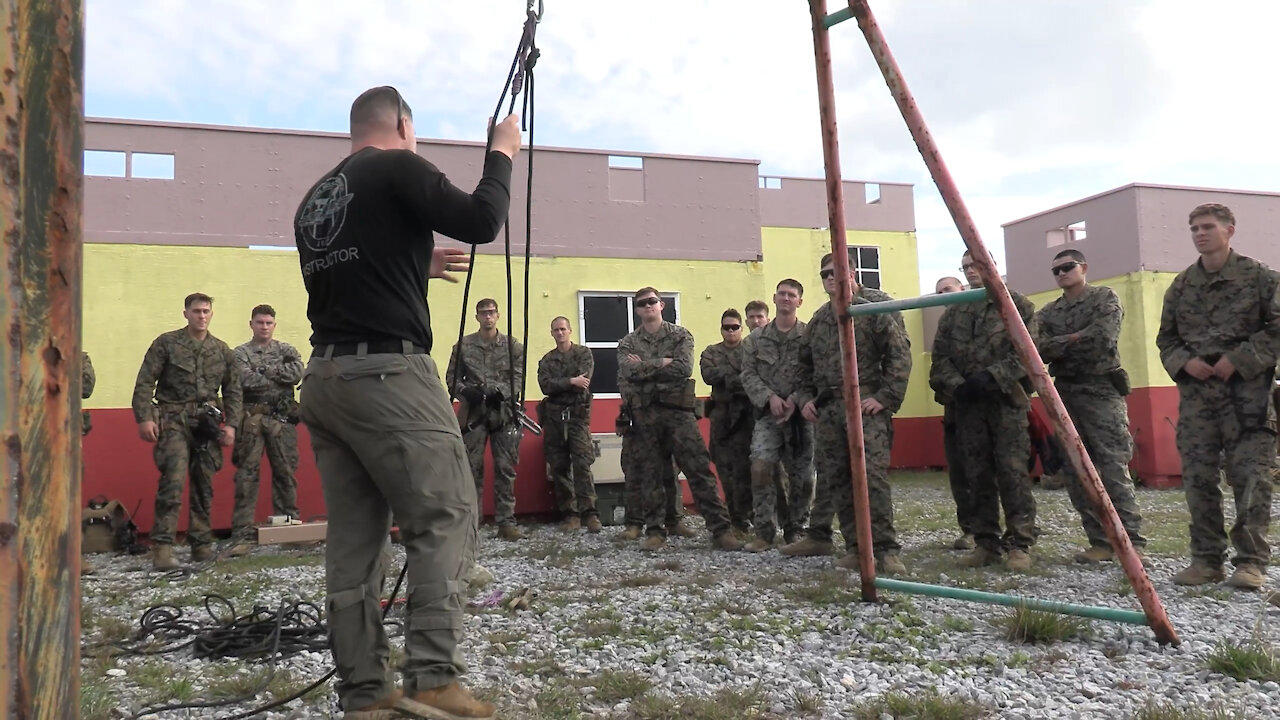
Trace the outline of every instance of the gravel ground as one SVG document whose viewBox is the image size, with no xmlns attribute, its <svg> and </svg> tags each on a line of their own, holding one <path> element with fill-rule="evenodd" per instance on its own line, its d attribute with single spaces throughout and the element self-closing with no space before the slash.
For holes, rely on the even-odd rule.
<svg viewBox="0 0 1280 720">
<path fill-rule="evenodd" d="M 642 552 L 612 525 L 599 535 L 567 534 L 550 525 L 526 526 L 530 538 L 517 544 L 484 539 L 481 562 L 498 580 L 473 594 L 473 603 L 530 589 L 528 610 L 473 606 L 467 617 L 464 653 L 470 669 L 466 684 L 499 704 L 505 718 L 882 718 L 938 716 L 947 705 L 957 718 L 1130 718 L 1157 699 L 1185 708 L 1251 718 L 1280 717 L 1280 679 L 1242 681 L 1209 669 L 1209 661 L 1223 642 L 1280 649 L 1280 609 L 1264 603 L 1264 595 L 1215 586 L 1188 589 L 1172 585 L 1169 578 L 1185 564 L 1186 511 L 1181 492 L 1141 491 L 1139 495 L 1151 540 L 1152 580 L 1183 643 L 1160 647 L 1147 627 L 1088 620 L 1068 639 L 1030 644 L 1004 639 L 1011 608 L 884 592 L 878 604 L 859 603 L 857 574 L 833 569 L 830 559 L 711 551 L 706 536 L 675 540 L 658 553 Z M 167 582 L 148 572 L 144 558 L 95 556 L 99 572 L 84 579 L 82 719 L 129 717 L 149 706 L 235 697 L 268 685 L 251 703 L 151 714 L 159 718 L 226 718 L 307 685 L 329 670 L 327 652 L 302 652 L 279 661 L 273 675 L 264 664 L 196 659 L 190 647 L 166 655 L 101 657 L 100 642 L 134 633 L 146 607 L 164 602 L 182 606 L 190 619 L 204 622 L 203 596 L 212 591 L 232 599 L 238 613 L 298 598 L 322 605 L 322 551 L 261 548 L 250 557 L 226 560 L 190 578 Z M 1091 605 L 1141 609 L 1117 564 L 1083 567 L 1070 561 L 1083 536 L 1064 492 L 1038 490 L 1040 537 L 1031 574 L 1015 574 L 1001 568 L 970 570 L 955 567 L 953 508 L 942 475 L 913 473 L 894 477 L 897 522 L 909 573 L 905 579 Z M 259 718 L 341 718 L 327 685 Z M 917 703 L 913 711 L 891 703 Z M 404 557 L 396 547 L 396 572 Z"/>
</svg>

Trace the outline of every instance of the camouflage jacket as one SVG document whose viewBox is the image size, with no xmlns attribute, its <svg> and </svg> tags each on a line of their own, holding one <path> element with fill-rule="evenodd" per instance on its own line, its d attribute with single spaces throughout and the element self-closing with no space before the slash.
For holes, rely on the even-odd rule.
<svg viewBox="0 0 1280 720">
<path fill-rule="evenodd" d="M 521 343 L 500 333 L 491 341 L 485 341 L 478 332 L 464 336 L 459 344 L 454 345 L 446 375 L 449 385 L 453 389 L 455 396 L 461 396 L 461 391 L 467 386 L 477 386 L 485 388 L 486 392 L 510 400 L 513 377 L 516 395 L 520 394 L 524 385 L 524 349 Z"/>
<path fill-rule="evenodd" d="M 537 375 L 539 386 L 548 404 L 560 407 L 573 405 L 590 404 L 593 396 L 589 389 L 580 389 L 569 384 L 572 378 L 583 375 L 590 379 L 594 372 L 594 358 L 590 349 L 574 343 L 566 353 L 554 348 L 543 356 L 538 362 Z"/>
<path fill-rule="evenodd" d="M 954 391 L 968 378 L 985 370 L 990 372 L 1008 402 L 1015 406 L 1026 407 L 1030 399 L 1020 382 L 1027 374 L 1005 328 L 994 299 L 989 298 L 984 301 L 949 306 L 940 318 L 936 331 L 929 377 L 930 387 L 936 391 L 936 398 L 944 404 L 952 401 Z M 1032 338 L 1039 334 L 1034 305 L 1024 296 L 1010 289 L 1011 298 Z"/>
<path fill-rule="evenodd" d="M 234 353 L 224 342 L 209 333 L 202 342 L 190 338 L 185 327 L 159 335 L 148 348 L 138 373 L 132 399 L 132 409 L 138 423 L 152 419 L 151 404 L 153 398 L 160 406 L 213 402 L 217 405 L 220 391 L 223 423 L 238 428 L 242 412 L 242 389 Z"/>
<path fill-rule="evenodd" d="M 1072 300 L 1063 296 L 1051 301 L 1036 313 L 1038 328 L 1037 345 L 1042 359 L 1049 363 L 1049 372 L 1056 377 L 1077 377 L 1102 376 L 1121 367 L 1118 345 L 1124 311 L 1115 292 L 1109 287 L 1087 285 L 1082 295 Z M 1074 333 L 1079 333 L 1079 339 L 1072 343 L 1068 337 Z"/>
<path fill-rule="evenodd" d="M 1156 344 L 1166 371 L 1176 381 L 1183 378 L 1183 366 L 1193 358 L 1226 354 L 1243 380 L 1251 380 L 1275 369 L 1280 351 L 1280 276 L 1260 262 L 1232 250 L 1224 266 L 1217 274 L 1206 273 L 1200 261 L 1178 274 L 1166 292 Z"/>
<path fill-rule="evenodd" d="M 767 406 L 771 395 L 775 394 L 784 400 L 791 397 L 799 387 L 800 363 L 799 356 L 801 343 L 807 327 L 805 322 L 799 320 L 789 333 L 783 333 L 776 327 L 776 318 L 757 333 L 753 333 L 744 343 L 742 367 L 742 383 L 754 406 L 763 408 Z"/>
<path fill-rule="evenodd" d="M 664 321 L 655 333 L 650 333 L 641 326 L 624 337 L 619 343 L 617 350 L 619 387 L 625 404 L 652 402 L 658 394 L 671 394 L 684 392 L 687 383 L 692 377 L 694 340 L 692 334 L 684 327 Z M 631 363 L 626 360 L 627 356 L 633 354 L 642 360 L 638 363 Z M 669 358 L 673 361 L 663 368 L 662 364 L 663 358 Z"/>
<path fill-rule="evenodd" d="M 285 398 L 293 399 L 294 388 L 300 380 L 304 369 L 304 362 L 298 350 L 289 344 L 273 339 L 267 345 L 259 345 L 251 340 L 237 347 L 234 352 L 242 383 L 244 404 L 274 404 Z"/>
<path fill-rule="evenodd" d="M 856 318 L 854 325 L 860 393 L 862 398 L 874 398 L 890 413 L 898 412 L 904 400 L 912 365 L 910 341 L 898 312 Z M 799 386 L 794 400 L 799 407 L 818 399 L 820 394 L 829 393 L 832 399 L 842 400 L 843 366 L 839 335 L 839 323 L 832 302 L 828 301 L 814 313 L 801 340 L 799 352 Z M 871 302 L 860 294 L 853 299 L 854 305 Z"/>
<path fill-rule="evenodd" d="M 881 302 L 890 301 L 894 299 L 891 295 L 881 290 L 860 285 L 858 290 L 855 296 L 869 302 Z M 905 322 L 901 312 L 895 312 L 890 314 L 894 319 L 898 326 L 905 329 Z"/>
<path fill-rule="evenodd" d="M 92 394 L 96 381 L 96 375 L 89 354 L 82 351 L 82 399 L 88 399 Z"/>
</svg>

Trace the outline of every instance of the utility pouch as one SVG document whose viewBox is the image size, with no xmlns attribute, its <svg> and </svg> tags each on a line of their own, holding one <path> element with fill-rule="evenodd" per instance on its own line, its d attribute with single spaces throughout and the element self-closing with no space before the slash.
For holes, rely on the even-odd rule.
<svg viewBox="0 0 1280 720">
<path fill-rule="evenodd" d="M 1111 371 L 1107 374 L 1107 378 L 1118 393 L 1122 396 L 1126 396 L 1130 394 L 1132 390 L 1128 374 L 1123 368 L 1119 368 Z"/>
</svg>

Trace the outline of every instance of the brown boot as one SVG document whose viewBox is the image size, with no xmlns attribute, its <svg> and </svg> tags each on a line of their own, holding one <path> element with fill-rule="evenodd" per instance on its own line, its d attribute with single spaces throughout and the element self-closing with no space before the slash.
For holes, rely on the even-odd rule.
<svg viewBox="0 0 1280 720">
<path fill-rule="evenodd" d="M 1075 562 L 1085 564 L 1099 563 L 1114 560 L 1114 553 L 1110 547 L 1093 545 L 1086 550 L 1077 553 L 1073 556 Z"/>
<path fill-rule="evenodd" d="M 713 547 L 720 550 L 731 551 L 737 551 L 743 549 L 743 542 L 730 530 L 713 536 Z"/>
<path fill-rule="evenodd" d="M 87 557 L 82 555 L 81 560 L 80 575 L 88 575 L 94 573 L 96 570 Z"/>
<path fill-rule="evenodd" d="M 201 544 L 203 545 L 193 546 L 191 552 L 191 561 L 194 563 L 208 561 L 214 557 L 213 548 L 211 544 Z"/>
<path fill-rule="evenodd" d="M 588 533 L 596 534 L 601 532 L 603 527 L 601 522 L 598 516 L 593 515 L 587 519 L 586 528 Z"/>
<path fill-rule="evenodd" d="M 502 525 L 498 527 L 497 537 L 504 540 L 513 541 L 524 539 L 525 536 L 515 524 L 510 525 Z"/>
<path fill-rule="evenodd" d="M 408 717 L 430 720 L 494 720 L 496 709 L 493 704 L 476 699 L 455 681 L 444 686 L 414 693 L 401 698 L 394 706 Z"/>
<path fill-rule="evenodd" d="M 581 520 L 578 516 L 574 515 L 565 519 L 561 526 L 561 529 L 567 532 L 574 532 L 580 530 L 582 526 L 581 524 Z"/>
<path fill-rule="evenodd" d="M 1214 565 L 1204 560 L 1194 559 L 1190 565 L 1173 576 L 1172 581 L 1175 585 L 1194 586 L 1220 582 L 1224 580 L 1225 574 L 1221 565 Z"/>
<path fill-rule="evenodd" d="M 758 537 L 753 539 L 745 545 L 743 549 L 748 552 L 755 553 L 763 552 L 771 549 L 773 542 Z"/>
<path fill-rule="evenodd" d="M 1019 572 L 1025 572 L 1031 570 L 1031 559 L 1028 551 L 1019 548 L 1009 549 L 1006 559 L 1006 566 L 1011 570 Z"/>
<path fill-rule="evenodd" d="M 956 550 L 972 550 L 976 546 L 973 534 L 964 534 L 957 538 L 952 544 L 952 548 Z"/>
<path fill-rule="evenodd" d="M 156 569 L 166 570 L 178 568 L 179 564 L 173 559 L 172 552 L 172 546 L 167 544 L 157 544 L 152 548 L 153 567 Z"/>
<path fill-rule="evenodd" d="M 628 525 L 621 535 L 621 538 L 625 540 L 637 540 L 643 533 L 643 529 L 641 526 L 633 525 Z"/>
<path fill-rule="evenodd" d="M 1247 590 L 1259 590 L 1265 582 L 1266 578 L 1265 571 L 1257 565 L 1245 561 L 1236 566 L 1234 572 L 1227 581 L 1228 585 L 1235 588 Z"/>
<path fill-rule="evenodd" d="M 1000 561 L 1001 555 L 998 553 L 979 546 L 974 549 L 968 554 L 960 558 L 956 563 L 962 567 L 974 568 L 992 565 Z"/>
<path fill-rule="evenodd" d="M 668 525 L 666 529 L 669 535 L 692 538 L 697 536 L 697 532 L 688 526 L 682 521 L 680 521 L 673 525 Z"/>
<path fill-rule="evenodd" d="M 239 557 L 249 555 L 252 551 L 253 547 L 250 543 L 244 542 L 240 542 L 233 546 L 227 553 L 229 557 Z"/>
<path fill-rule="evenodd" d="M 648 536 L 642 545 L 642 549 L 648 551 L 657 551 L 666 545 L 666 537 L 658 534 Z"/>
<path fill-rule="evenodd" d="M 836 567 L 847 570 L 856 571 L 860 571 L 860 564 L 857 550 L 853 550 L 848 552 L 834 563 Z"/>
<path fill-rule="evenodd" d="M 887 553 L 876 561 L 877 568 L 877 572 L 884 575 L 905 575 L 907 572 L 905 565 L 896 553 Z"/>
<path fill-rule="evenodd" d="M 829 541 L 820 541 L 810 537 L 806 537 L 803 539 L 793 543 L 782 546 L 778 551 L 784 555 L 791 556 L 830 556 L 833 552 L 833 544 Z"/>
<path fill-rule="evenodd" d="M 343 720 L 393 720 L 403 717 L 396 708 L 396 703 L 401 700 L 403 694 L 399 689 L 388 696 L 374 703 L 354 709 L 348 710 L 342 716 Z"/>
</svg>

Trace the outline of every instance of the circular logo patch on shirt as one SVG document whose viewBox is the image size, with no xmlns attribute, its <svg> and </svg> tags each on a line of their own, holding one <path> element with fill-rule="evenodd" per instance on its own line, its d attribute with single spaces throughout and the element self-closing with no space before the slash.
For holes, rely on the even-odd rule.
<svg viewBox="0 0 1280 720">
<path fill-rule="evenodd" d="M 354 195 L 348 191 L 347 181 L 344 174 L 339 174 L 322 182 L 309 197 L 299 218 L 299 227 L 306 245 L 312 250 L 318 252 L 325 251 L 341 231 L 345 221 L 347 207 Z"/>
</svg>

